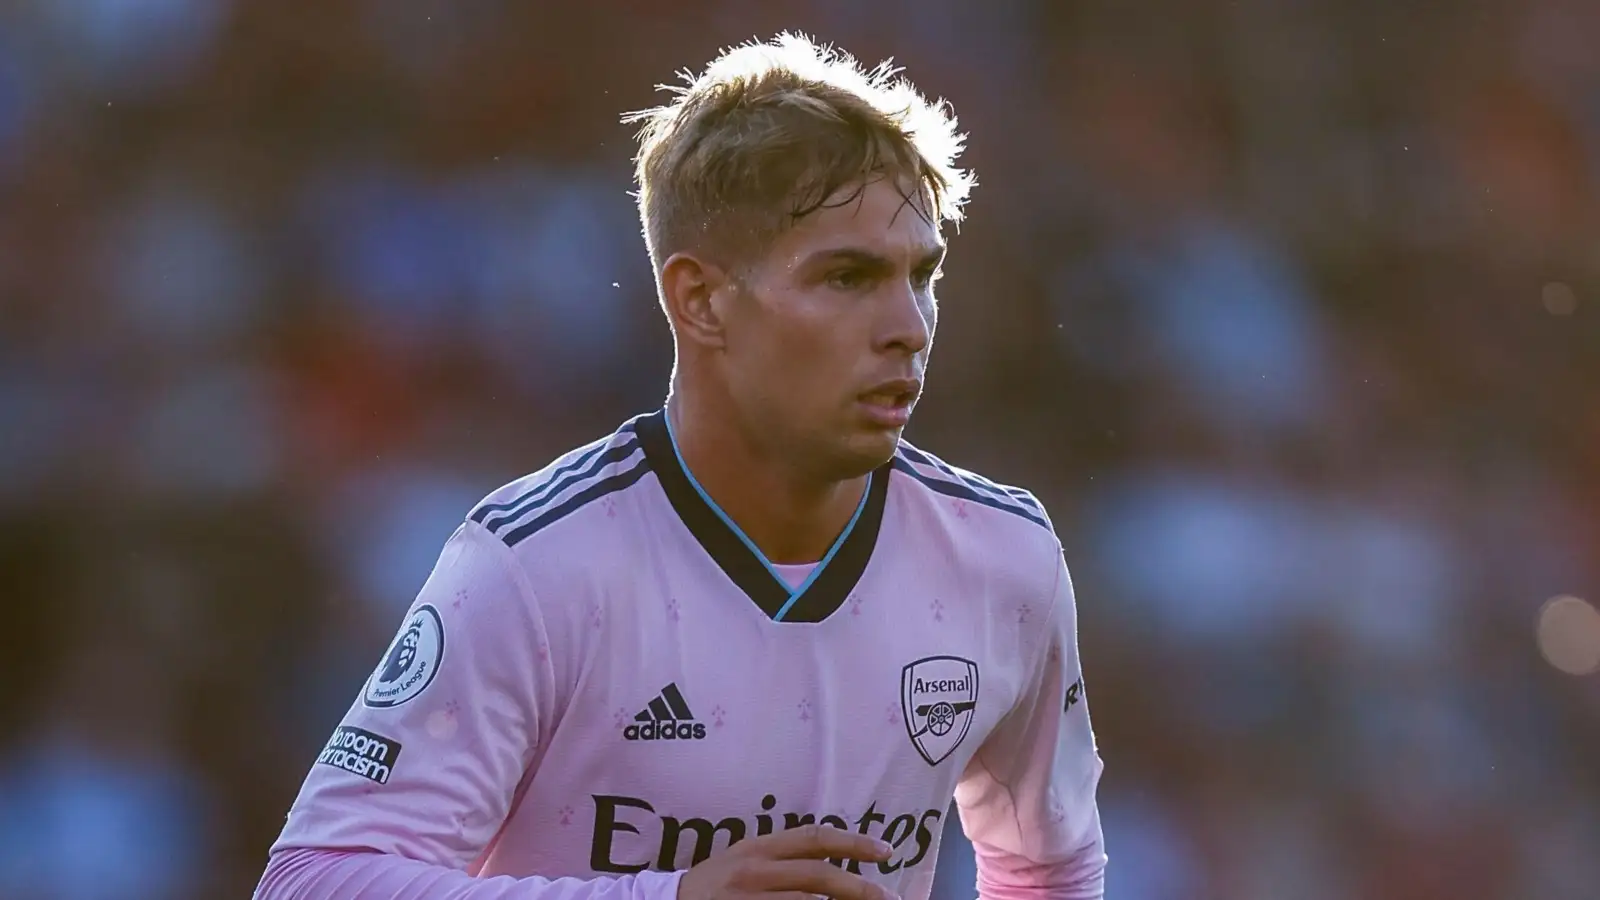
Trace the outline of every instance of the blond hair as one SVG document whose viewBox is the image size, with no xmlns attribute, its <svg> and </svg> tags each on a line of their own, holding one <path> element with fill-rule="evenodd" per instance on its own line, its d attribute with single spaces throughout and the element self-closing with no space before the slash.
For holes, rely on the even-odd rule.
<svg viewBox="0 0 1600 900">
<path fill-rule="evenodd" d="M 753 42 L 727 49 L 698 76 L 680 72 L 685 84 L 658 86 L 674 95 L 671 103 L 625 115 L 623 122 L 641 124 L 635 174 L 641 221 L 650 256 L 657 269 L 675 252 L 694 250 L 724 253 L 732 262 L 762 253 L 767 242 L 804 216 L 828 204 L 837 192 L 882 175 L 910 178 L 932 204 L 923 211 L 935 222 L 958 222 L 975 178 L 954 164 L 966 141 L 947 102 L 929 101 L 887 61 L 868 71 L 847 54 L 798 34 L 784 32 L 768 43 Z"/>
</svg>

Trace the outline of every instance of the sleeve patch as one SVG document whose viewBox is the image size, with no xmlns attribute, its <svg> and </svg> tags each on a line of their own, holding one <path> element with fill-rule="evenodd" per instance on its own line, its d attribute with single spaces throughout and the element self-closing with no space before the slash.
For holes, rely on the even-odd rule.
<svg viewBox="0 0 1600 900">
<path fill-rule="evenodd" d="M 402 748 L 401 743 L 390 738 L 351 726 L 340 726 L 335 731 L 318 757 L 317 763 L 341 769 L 379 784 L 386 784 Z"/>
<path fill-rule="evenodd" d="M 432 605 L 424 604 L 416 609 L 404 622 L 379 665 L 369 678 L 362 696 L 363 703 L 370 708 L 390 708 L 406 703 L 422 693 L 434 679 L 442 662 L 445 646 L 444 628 L 439 613 Z"/>
</svg>

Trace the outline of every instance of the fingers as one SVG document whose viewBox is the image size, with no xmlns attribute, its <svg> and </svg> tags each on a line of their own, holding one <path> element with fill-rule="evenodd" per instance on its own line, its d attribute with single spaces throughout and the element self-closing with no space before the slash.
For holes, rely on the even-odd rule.
<svg viewBox="0 0 1600 900">
<path fill-rule="evenodd" d="M 850 859 L 874 862 L 886 861 L 892 853 L 892 847 L 883 841 L 863 835 L 824 825 L 808 824 L 801 827 L 739 843 L 734 846 L 747 852 L 774 859 Z"/>
<path fill-rule="evenodd" d="M 759 865 L 757 871 L 751 873 L 759 889 L 765 892 L 792 893 L 819 895 L 836 900 L 899 900 L 890 891 L 857 875 L 819 860 L 805 859 L 770 860 Z"/>
</svg>

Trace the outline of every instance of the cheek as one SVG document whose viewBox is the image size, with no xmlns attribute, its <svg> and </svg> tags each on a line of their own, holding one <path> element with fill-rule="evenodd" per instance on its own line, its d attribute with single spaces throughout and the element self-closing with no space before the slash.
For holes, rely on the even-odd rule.
<svg viewBox="0 0 1600 900">
<path fill-rule="evenodd" d="M 865 333 L 871 324 L 864 319 L 856 321 L 850 308 L 842 308 L 835 298 L 797 291 L 772 291 L 741 325 L 735 366 L 740 376 L 754 383 L 745 386 L 793 410 L 798 405 L 826 404 L 853 375 L 859 352 L 849 337 Z M 866 317 L 868 310 L 863 304 L 856 314 Z"/>
<path fill-rule="evenodd" d="M 768 404 L 778 397 L 802 392 L 806 385 L 814 381 L 814 369 L 819 355 L 812 332 L 804 321 L 797 321 L 795 316 L 763 315 L 742 323 L 741 332 L 729 345 L 730 378 L 737 383 L 734 388 Z"/>
<path fill-rule="evenodd" d="M 765 358 L 764 362 L 766 366 L 790 369 L 808 369 L 822 365 L 831 365 L 830 358 L 836 351 L 833 346 L 844 325 L 835 314 L 814 304 L 796 302 L 762 322 L 762 335 L 758 345 Z"/>
</svg>

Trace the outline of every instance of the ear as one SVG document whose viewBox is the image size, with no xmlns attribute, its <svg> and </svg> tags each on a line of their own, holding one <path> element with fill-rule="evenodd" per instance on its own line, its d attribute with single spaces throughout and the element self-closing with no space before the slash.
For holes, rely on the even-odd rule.
<svg viewBox="0 0 1600 900">
<path fill-rule="evenodd" d="M 702 257 L 680 252 L 670 256 L 662 266 L 661 281 L 663 303 L 675 334 L 681 339 L 710 347 L 722 347 L 725 342 L 724 308 L 719 296 L 732 286 L 727 271 Z"/>
</svg>

